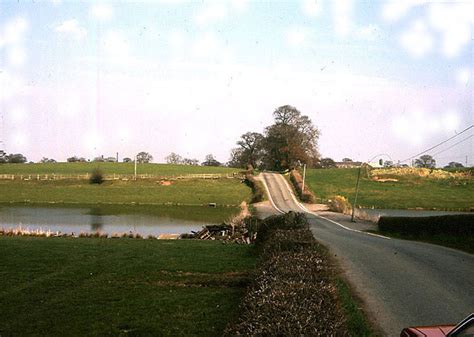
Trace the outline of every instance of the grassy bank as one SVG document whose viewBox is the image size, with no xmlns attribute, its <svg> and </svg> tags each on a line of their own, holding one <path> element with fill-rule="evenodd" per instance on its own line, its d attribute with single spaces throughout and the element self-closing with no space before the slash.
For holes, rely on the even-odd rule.
<svg viewBox="0 0 474 337">
<path fill-rule="evenodd" d="M 113 163 L 89 162 L 87 163 L 45 163 L 23 164 L 0 164 L 0 174 L 16 174 L 23 175 L 50 174 L 66 175 L 83 174 L 88 174 L 95 168 L 100 168 L 104 174 L 134 174 L 134 163 Z M 239 169 L 223 167 L 194 166 L 186 165 L 180 165 L 160 164 L 149 163 L 145 164 L 138 164 L 137 169 L 137 174 L 148 174 L 162 176 L 176 176 L 188 174 L 230 174 L 241 171 Z"/>
<path fill-rule="evenodd" d="M 396 181 L 376 181 L 363 174 L 361 179 L 358 200 L 358 205 L 366 207 L 404 209 L 411 208 L 438 209 L 443 210 L 464 210 L 474 207 L 474 181 L 472 177 L 464 179 L 447 178 L 443 179 L 435 179 L 414 175 L 398 176 Z M 312 169 L 307 171 L 306 180 L 316 195 L 318 201 L 325 201 L 336 195 L 344 196 L 352 202 L 354 195 L 358 169 Z"/>
<path fill-rule="evenodd" d="M 30 181 L 10 181 L 0 180 L 0 188 L 2 192 L 0 196 L 0 203 L 16 202 L 47 203 L 53 202 L 60 203 L 72 203 L 89 204 L 102 203 L 129 204 L 133 203 L 150 204 L 178 203 L 183 204 L 201 204 L 216 203 L 220 205 L 238 205 L 244 200 L 249 200 L 251 196 L 251 190 L 237 179 L 224 179 L 192 180 L 180 180 L 172 181 L 170 186 L 164 186 L 155 181 L 148 180 L 126 181 L 107 181 L 100 185 L 91 185 L 86 181 L 72 180 L 38 181 L 34 180 Z"/>
<path fill-rule="evenodd" d="M 249 246 L 225 245 L 216 242 L 139 240 L 125 239 L 96 239 L 0 237 L 0 255 L 2 259 L 0 266 L 0 335 L 36 335 L 63 336 L 65 332 L 70 335 L 90 336 L 95 335 L 192 335 L 215 336 L 221 335 L 225 325 L 237 315 L 236 309 L 248 280 L 248 272 L 254 267 L 255 261 Z"/>
</svg>

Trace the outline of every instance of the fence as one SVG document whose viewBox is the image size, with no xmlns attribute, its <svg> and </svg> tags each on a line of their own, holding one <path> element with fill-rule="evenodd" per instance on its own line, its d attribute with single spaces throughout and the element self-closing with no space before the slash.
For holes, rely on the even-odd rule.
<svg viewBox="0 0 474 337">
<path fill-rule="evenodd" d="M 136 177 L 132 174 L 114 174 L 104 175 L 104 180 L 123 180 L 123 181 L 139 179 L 161 180 L 164 179 L 170 180 L 183 179 L 212 179 L 229 178 L 231 179 L 236 178 L 243 179 L 243 175 L 239 173 L 233 173 L 231 174 L 190 174 L 174 176 L 163 176 L 151 174 L 137 174 Z M 14 180 L 31 181 L 35 180 L 39 181 L 56 180 L 87 180 L 90 178 L 90 174 L 34 174 L 0 174 L 0 180 Z"/>
</svg>

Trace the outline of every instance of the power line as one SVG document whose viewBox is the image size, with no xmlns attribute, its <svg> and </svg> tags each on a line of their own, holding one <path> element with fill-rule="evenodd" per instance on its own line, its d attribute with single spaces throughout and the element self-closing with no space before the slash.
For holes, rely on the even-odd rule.
<svg viewBox="0 0 474 337">
<path fill-rule="evenodd" d="M 417 157 L 440 146 L 451 140 L 456 137 L 460 136 L 460 135 L 474 127 L 474 124 L 468 127 L 455 135 L 423 151 L 415 155 L 401 161 L 401 162 L 405 162 Z"/>
<path fill-rule="evenodd" d="M 471 135 L 458 142 L 445 149 L 438 152 L 432 155 L 433 157 L 448 150 L 465 141 L 473 137 L 474 135 Z"/>
</svg>

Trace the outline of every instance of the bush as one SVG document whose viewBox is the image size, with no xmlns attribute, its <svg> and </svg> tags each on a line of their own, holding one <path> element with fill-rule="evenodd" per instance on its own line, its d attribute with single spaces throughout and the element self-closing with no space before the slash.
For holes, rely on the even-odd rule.
<svg viewBox="0 0 474 337">
<path fill-rule="evenodd" d="M 241 335 L 260 336 L 349 336 L 344 315 L 337 296 L 337 291 L 331 265 L 326 250 L 318 244 L 312 235 L 305 214 L 291 212 L 283 215 L 273 216 L 266 219 L 260 224 L 256 244 L 261 253 L 260 260 L 255 280 L 243 300 L 239 319 L 225 330 L 224 335 L 229 336 Z"/>
<path fill-rule="evenodd" d="M 89 181 L 92 184 L 102 184 L 104 181 L 104 177 L 102 171 L 99 169 L 94 169 L 91 174 Z"/>
<path fill-rule="evenodd" d="M 265 190 L 263 184 L 259 181 L 250 173 L 246 173 L 244 182 L 252 189 L 252 196 L 251 203 L 255 203 L 263 201 L 265 198 Z"/>
<path fill-rule="evenodd" d="M 389 217 L 383 216 L 379 219 L 378 224 L 379 230 L 383 232 L 418 236 L 435 235 L 441 234 L 442 235 L 467 236 L 474 235 L 474 214 L 461 214 L 457 215 L 434 216 L 428 217 Z"/>
<path fill-rule="evenodd" d="M 293 169 L 290 173 L 290 180 L 299 196 L 300 200 L 306 203 L 314 203 L 316 199 L 314 194 L 310 191 L 306 184 L 303 191 L 303 188 L 302 190 L 303 184 L 303 180 L 299 172 L 295 169 Z"/>
<path fill-rule="evenodd" d="M 329 207 L 331 211 L 337 212 L 345 214 L 349 214 L 352 210 L 352 207 L 349 201 L 343 196 L 336 195 L 329 202 Z"/>
</svg>

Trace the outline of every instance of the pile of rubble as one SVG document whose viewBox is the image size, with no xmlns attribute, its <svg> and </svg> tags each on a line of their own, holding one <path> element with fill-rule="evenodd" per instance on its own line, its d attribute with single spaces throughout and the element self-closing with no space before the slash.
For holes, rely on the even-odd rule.
<svg viewBox="0 0 474 337">
<path fill-rule="evenodd" d="M 236 225 L 234 224 L 226 224 L 225 223 L 218 225 L 209 225 L 203 226 L 202 230 L 196 232 L 192 231 L 191 234 L 183 234 L 179 237 L 182 239 L 215 240 L 221 240 L 224 242 L 231 242 L 241 244 L 249 244 L 255 241 L 256 237 L 256 233 L 250 231 L 244 223 Z"/>
</svg>

